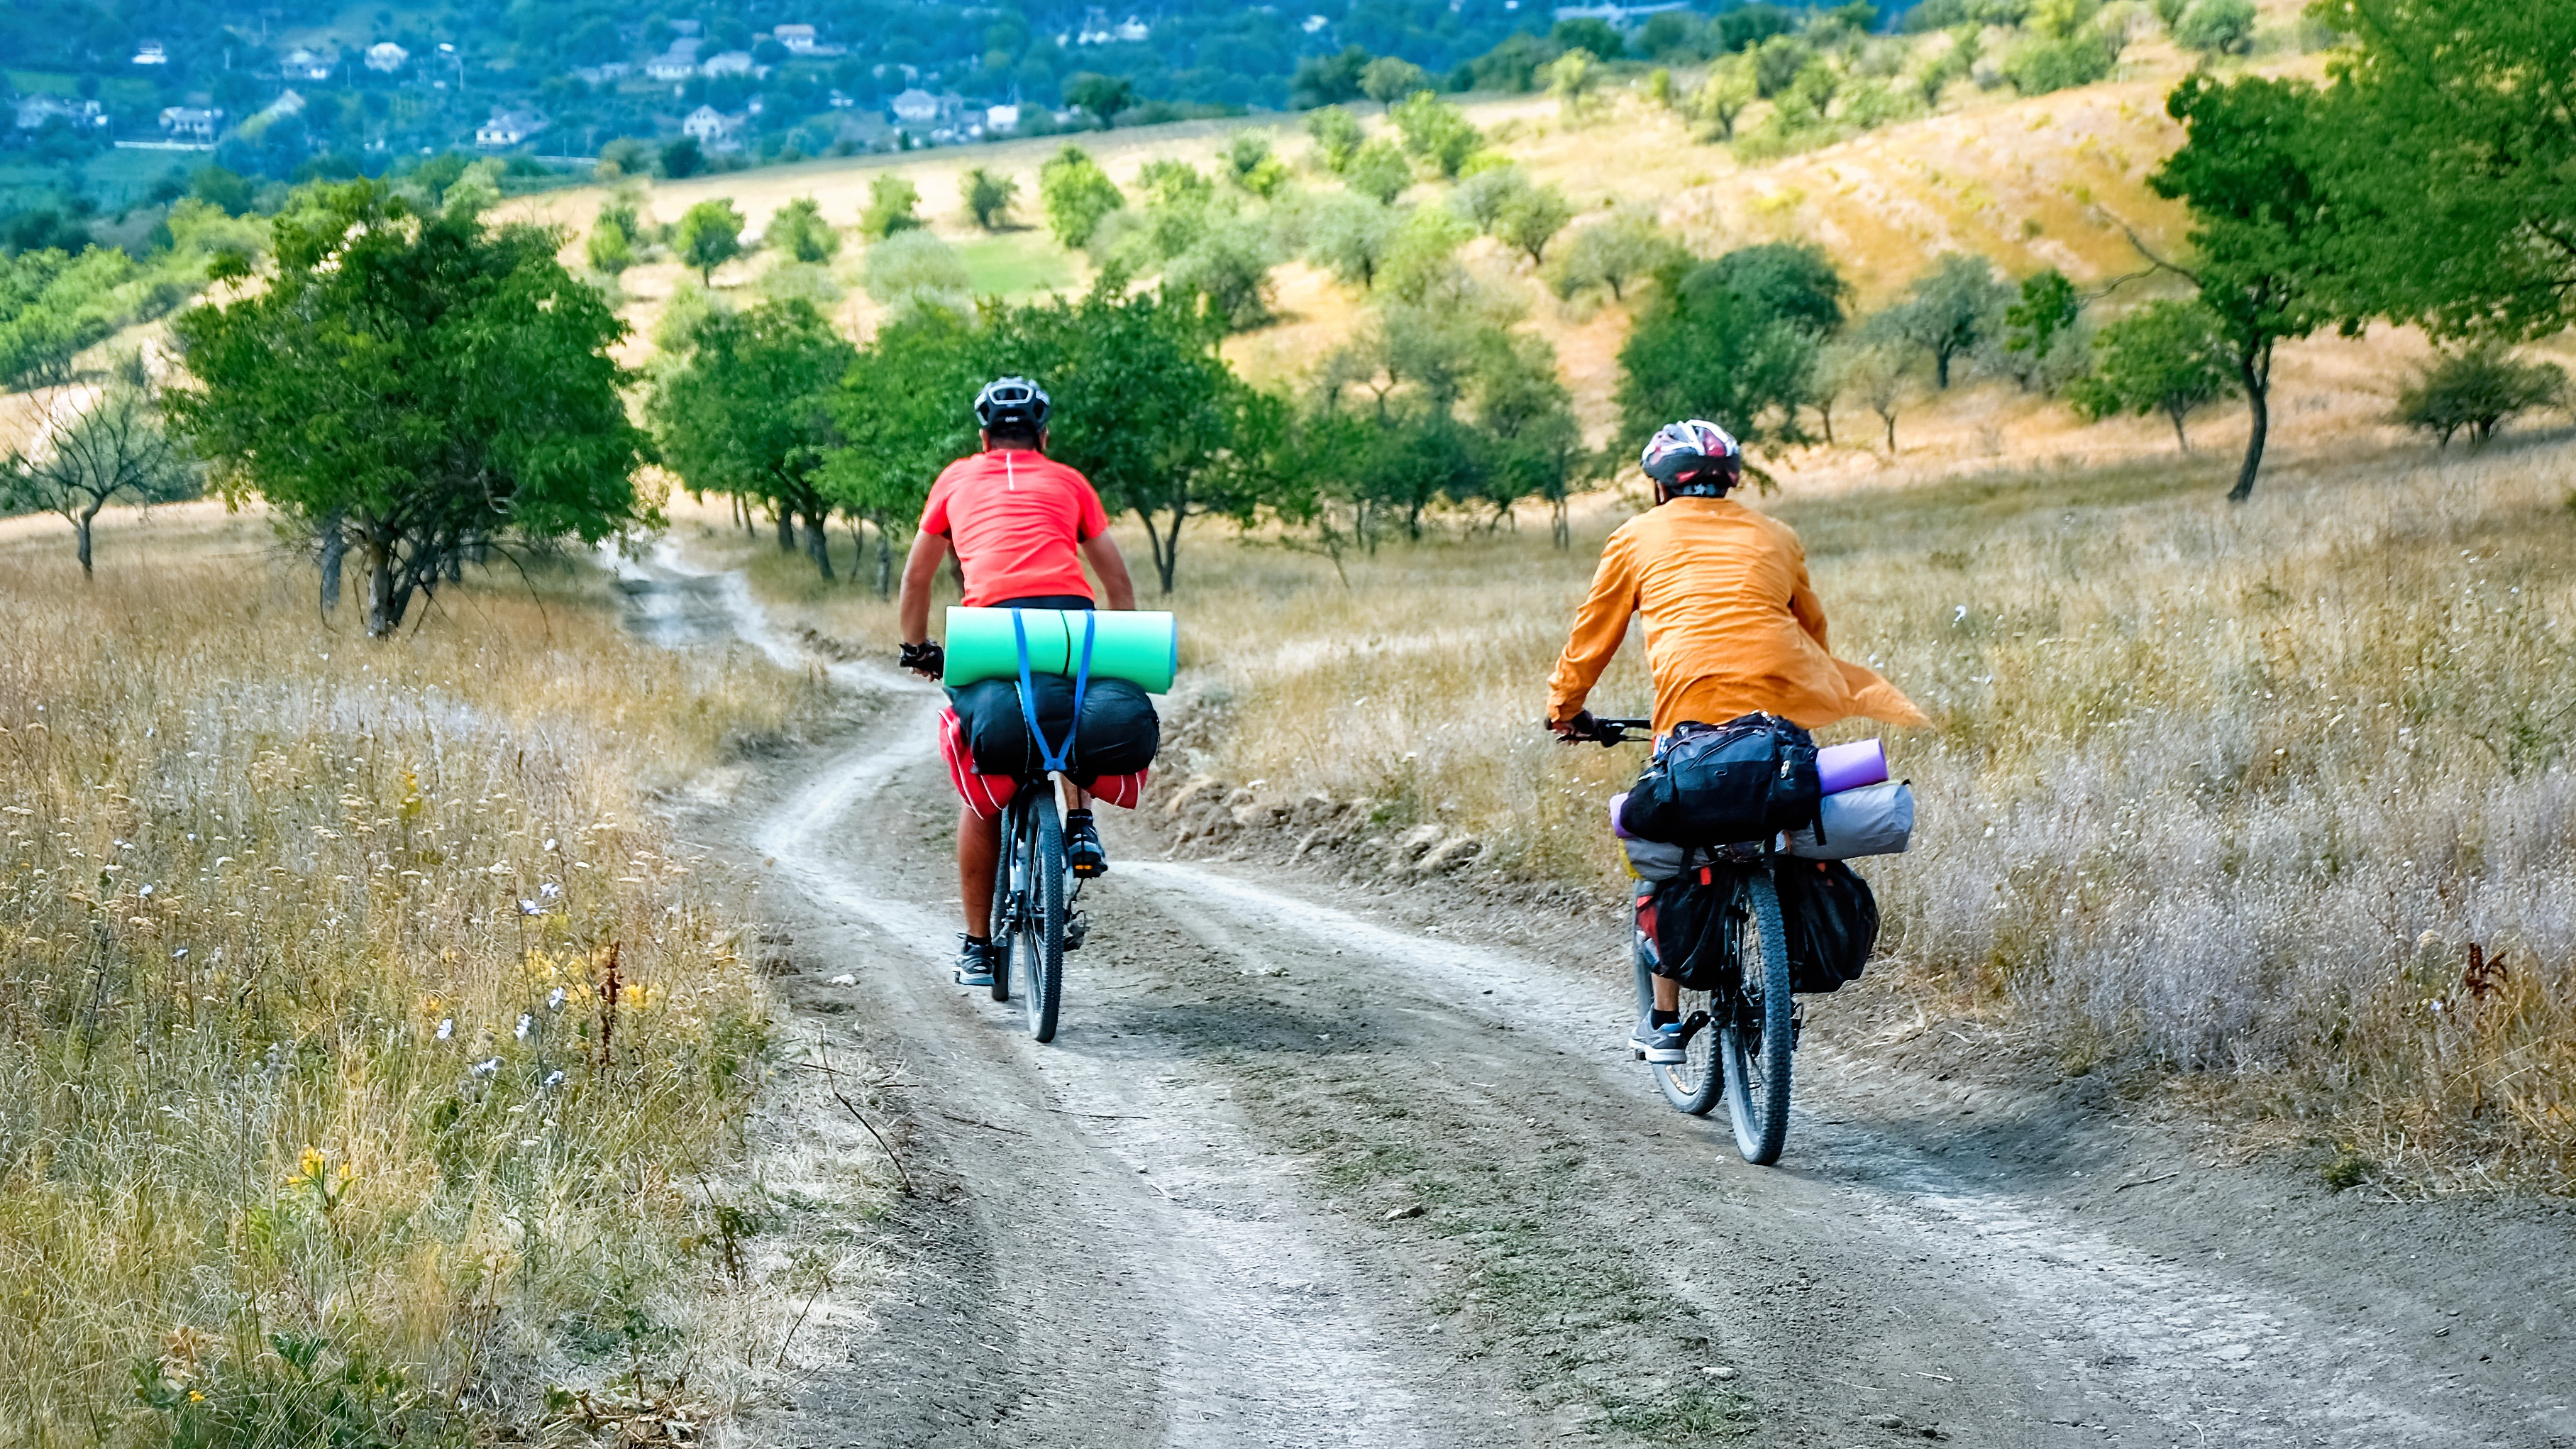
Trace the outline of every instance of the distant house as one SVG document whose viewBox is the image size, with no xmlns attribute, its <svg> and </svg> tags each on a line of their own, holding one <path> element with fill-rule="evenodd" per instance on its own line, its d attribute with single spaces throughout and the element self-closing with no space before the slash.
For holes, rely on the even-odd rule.
<svg viewBox="0 0 2576 1449">
<path fill-rule="evenodd" d="M 896 121 L 908 125 L 926 125 L 938 120 L 943 109 L 938 99 L 920 88 L 914 87 L 900 92 L 889 102 L 889 110 Z"/>
<path fill-rule="evenodd" d="M 633 66 L 624 62 L 608 62 L 596 66 L 576 67 L 572 74 L 586 83 L 594 86 L 615 83 L 633 74 Z"/>
<path fill-rule="evenodd" d="M 47 94 L 20 97 L 16 103 L 15 123 L 19 130 L 37 130 L 58 119 L 71 126 L 107 126 L 108 119 L 98 102 Z"/>
<path fill-rule="evenodd" d="M 299 47 L 291 52 L 280 62 L 280 75 L 286 79 L 327 80 L 333 76 L 337 65 L 336 56 Z"/>
<path fill-rule="evenodd" d="M 809 24 L 785 24 L 774 27 L 771 34 L 784 48 L 795 54 L 812 54 L 817 46 L 817 28 Z"/>
<path fill-rule="evenodd" d="M 140 66 L 162 66 L 168 64 L 169 58 L 163 43 L 157 40 L 146 40 L 141 42 L 131 60 L 132 64 Z"/>
<path fill-rule="evenodd" d="M 682 131 L 707 151 L 717 152 L 739 148 L 741 134 L 746 124 L 746 118 L 726 115 L 702 104 L 682 121 Z"/>
<path fill-rule="evenodd" d="M 410 57 L 405 48 L 391 41 L 383 41 L 368 47 L 364 53 L 363 63 L 368 70 L 389 74 L 400 71 L 407 63 Z"/>
<path fill-rule="evenodd" d="M 646 62 L 646 74 L 653 79 L 663 81 L 683 81 L 698 73 L 697 51 L 700 43 L 696 38 L 684 35 L 674 39 L 664 53 Z"/>
<path fill-rule="evenodd" d="M 494 111 L 484 124 L 477 129 L 475 140 L 478 147 L 489 149 L 504 149 L 517 146 L 546 129 L 550 121 L 539 112 L 520 109 Z"/>
<path fill-rule="evenodd" d="M 989 131 L 998 132 L 1013 130 L 1019 125 L 1021 117 L 1021 107 L 1015 103 L 989 106 L 986 110 L 984 124 Z"/>
<path fill-rule="evenodd" d="M 1584 6 L 1558 6 L 1553 9 L 1553 18 L 1559 21 L 1582 19 L 1599 19 L 1616 28 L 1625 29 L 1638 20 L 1655 14 L 1688 8 L 1689 0 L 1649 0 L 1649 3 L 1624 5 L 1616 3 Z"/>
<path fill-rule="evenodd" d="M 299 93 L 288 88 L 266 107 L 254 115 L 253 119 L 270 121 L 300 114 L 306 109 L 307 102 Z"/>
<path fill-rule="evenodd" d="M 700 67 L 701 73 L 711 78 L 726 75 L 749 75 L 757 68 L 749 51 L 727 51 L 707 58 Z"/>
<path fill-rule="evenodd" d="M 211 143 L 220 131 L 225 114 L 223 110 L 177 106 L 162 109 L 158 118 L 162 131 L 173 140 Z"/>
</svg>

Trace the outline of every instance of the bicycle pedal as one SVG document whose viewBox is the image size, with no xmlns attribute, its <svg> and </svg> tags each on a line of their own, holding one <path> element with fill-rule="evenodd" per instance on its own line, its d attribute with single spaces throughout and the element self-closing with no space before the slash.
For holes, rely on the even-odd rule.
<svg viewBox="0 0 2576 1449">
<path fill-rule="evenodd" d="M 1646 1060 L 1646 1055 L 1643 1049 L 1632 1048 L 1632 1057 L 1634 1061 L 1643 1062 Z"/>
</svg>

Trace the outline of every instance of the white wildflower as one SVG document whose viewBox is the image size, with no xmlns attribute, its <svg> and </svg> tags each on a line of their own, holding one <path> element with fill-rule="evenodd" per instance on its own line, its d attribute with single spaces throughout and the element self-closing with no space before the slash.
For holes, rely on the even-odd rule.
<svg viewBox="0 0 2576 1449">
<path fill-rule="evenodd" d="M 496 1075 L 501 1065 L 501 1058 L 497 1056 L 473 1065 L 470 1070 L 470 1075 L 476 1077 L 488 1077 Z"/>
<path fill-rule="evenodd" d="M 525 1040 L 533 1028 L 533 1016 L 524 1013 L 519 1019 L 514 1032 L 515 1038 Z"/>
<path fill-rule="evenodd" d="M 558 843 L 556 839 L 552 837 L 548 837 L 543 843 L 542 849 L 548 852 L 556 851 Z"/>
<path fill-rule="evenodd" d="M 550 1010 L 560 1010 L 566 1002 L 567 994 L 565 988 L 558 986 L 550 992 L 547 1003 Z"/>
<path fill-rule="evenodd" d="M 440 1022 L 435 1033 L 435 1040 L 446 1041 L 452 1038 L 455 1024 L 453 1018 L 446 1018 Z"/>
<path fill-rule="evenodd" d="M 561 888 L 559 884 L 548 882 L 541 885 L 540 892 L 540 898 L 550 900 L 558 898 L 561 894 Z"/>
<path fill-rule="evenodd" d="M 172 959 L 183 959 L 189 956 L 191 949 L 182 947 L 175 950 L 172 954 Z"/>
<path fill-rule="evenodd" d="M 560 1085 L 565 1079 L 565 1072 L 559 1069 L 550 1073 L 543 1083 L 544 1088 L 551 1089 Z"/>
</svg>

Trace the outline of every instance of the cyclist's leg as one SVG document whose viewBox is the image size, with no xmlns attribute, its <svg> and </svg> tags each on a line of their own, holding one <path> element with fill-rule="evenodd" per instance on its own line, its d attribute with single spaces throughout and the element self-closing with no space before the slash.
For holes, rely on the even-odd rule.
<svg viewBox="0 0 2576 1449">
<path fill-rule="evenodd" d="M 961 808 L 958 829 L 958 861 L 966 930 L 971 938 L 982 939 L 990 936 L 991 910 L 1001 842 L 1001 821 L 999 816 L 982 816 L 970 806 Z"/>
<path fill-rule="evenodd" d="M 1674 979 L 1659 974 L 1652 977 L 1653 1009 L 1659 1013 L 1678 1014 L 1680 1000 L 1680 984 Z"/>
</svg>

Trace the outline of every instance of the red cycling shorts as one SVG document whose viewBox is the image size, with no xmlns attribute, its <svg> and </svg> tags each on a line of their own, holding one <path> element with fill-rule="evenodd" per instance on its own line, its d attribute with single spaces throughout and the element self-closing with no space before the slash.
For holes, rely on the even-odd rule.
<svg viewBox="0 0 2576 1449">
<path fill-rule="evenodd" d="M 940 750 L 954 785 L 967 808 L 980 818 L 991 819 L 999 815 L 1016 793 L 1018 782 L 1011 776 L 977 772 L 959 718 L 953 709 L 943 710 L 938 723 Z M 1127 809 L 1135 809 L 1150 771 L 1139 771 L 1128 774 L 1099 776 L 1086 787 L 1095 800 Z"/>
</svg>

